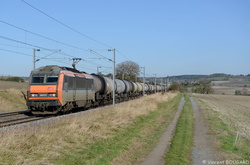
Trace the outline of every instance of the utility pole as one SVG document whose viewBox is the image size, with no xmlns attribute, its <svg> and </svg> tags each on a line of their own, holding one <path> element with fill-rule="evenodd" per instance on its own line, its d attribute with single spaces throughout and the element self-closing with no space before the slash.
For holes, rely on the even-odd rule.
<svg viewBox="0 0 250 165">
<path fill-rule="evenodd" d="M 35 70 L 36 66 L 35 67 L 36 61 L 36 51 L 40 51 L 40 49 L 33 49 L 33 70 Z"/>
<path fill-rule="evenodd" d="M 162 86 L 163 82 L 161 77 L 161 86 L 160 84 L 161 88 L 161 92 L 163 92 L 163 88 L 162 90 L 163 86 L 163 84 Z"/>
<path fill-rule="evenodd" d="M 124 80 L 124 70 L 126 69 L 123 68 L 122 80 Z"/>
<path fill-rule="evenodd" d="M 107 51 L 113 51 L 113 61 L 110 59 L 109 60 L 113 62 L 113 106 L 115 105 L 115 53 L 116 49 L 110 49 Z"/>
<path fill-rule="evenodd" d="M 156 94 L 156 89 L 157 91 L 156 87 L 157 89 L 156 84 L 156 74 L 152 74 L 155 75 L 155 92 Z"/>
<path fill-rule="evenodd" d="M 97 66 L 97 75 L 99 75 L 99 68 L 101 68 L 101 66 Z"/>
<path fill-rule="evenodd" d="M 35 49 L 34 47 L 33 52 L 33 70 L 35 70 L 36 66 L 36 62 L 40 61 L 42 59 L 47 59 L 45 58 L 51 55 L 60 51 L 62 50 L 60 49 L 55 50 L 49 49 Z M 36 51 L 42 51 L 40 50 L 51 51 L 53 52 L 39 59 L 36 59 Z"/>
<path fill-rule="evenodd" d="M 145 96 L 145 67 L 140 67 L 143 68 L 143 76 L 144 74 L 143 79 L 143 96 Z"/>
<path fill-rule="evenodd" d="M 165 78 L 165 93 L 167 89 L 167 83 Z"/>
</svg>

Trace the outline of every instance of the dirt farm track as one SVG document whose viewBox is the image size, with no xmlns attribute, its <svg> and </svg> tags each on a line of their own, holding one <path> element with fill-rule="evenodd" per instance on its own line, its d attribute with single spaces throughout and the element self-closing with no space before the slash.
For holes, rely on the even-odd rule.
<svg viewBox="0 0 250 165">
<path fill-rule="evenodd" d="M 245 138 L 250 139 L 250 98 L 249 96 L 245 96 L 225 95 L 210 95 L 194 94 L 194 96 L 203 102 L 208 106 L 218 113 L 219 117 L 220 118 L 235 132 L 239 131 L 240 135 Z"/>
</svg>

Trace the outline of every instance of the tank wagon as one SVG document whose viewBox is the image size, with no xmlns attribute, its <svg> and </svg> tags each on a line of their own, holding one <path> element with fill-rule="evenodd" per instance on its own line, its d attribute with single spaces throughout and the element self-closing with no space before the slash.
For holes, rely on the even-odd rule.
<svg viewBox="0 0 250 165">
<path fill-rule="evenodd" d="M 143 83 L 135 82 L 125 80 L 115 79 L 115 89 L 113 89 L 113 79 L 94 74 L 86 74 L 85 72 L 81 72 L 75 69 L 53 65 L 49 65 L 33 70 L 30 75 L 30 80 L 27 93 L 27 105 L 33 114 L 51 114 L 64 113 L 72 110 L 72 108 L 76 108 L 80 107 L 85 109 L 98 106 L 112 103 L 113 97 L 115 97 L 116 101 L 116 102 L 120 102 L 135 98 L 143 95 Z M 144 84 L 146 94 L 154 93 L 155 86 L 148 84 Z M 160 86 L 156 86 L 157 90 L 161 88 Z M 113 94 L 113 90 L 115 90 L 115 96 Z"/>
</svg>

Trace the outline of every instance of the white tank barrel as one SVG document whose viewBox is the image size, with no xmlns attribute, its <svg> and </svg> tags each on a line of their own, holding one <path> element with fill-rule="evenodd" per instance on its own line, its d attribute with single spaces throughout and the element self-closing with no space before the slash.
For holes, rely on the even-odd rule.
<svg viewBox="0 0 250 165">
<path fill-rule="evenodd" d="M 133 87 L 131 82 L 127 81 L 128 80 L 123 80 L 123 81 L 126 85 L 126 91 L 127 93 L 132 92 Z"/>
<path fill-rule="evenodd" d="M 126 87 L 123 81 L 118 79 L 115 79 L 116 85 L 116 91 L 117 93 L 121 93 L 125 92 Z"/>
<path fill-rule="evenodd" d="M 103 77 L 93 74 L 92 75 L 94 83 L 94 89 L 95 93 L 104 93 L 105 85 L 105 83 Z"/>
<path fill-rule="evenodd" d="M 138 87 L 136 83 L 135 82 L 131 82 L 133 86 L 133 92 L 137 92 L 138 91 Z"/>
<path fill-rule="evenodd" d="M 104 78 L 104 79 L 106 83 L 105 85 L 106 85 L 105 93 L 107 94 L 111 94 L 109 93 L 113 92 L 113 80 L 111 78 L 105 77 Z"/>
<path fill-rule="evenodd" d="M 136 82 L 136 83 L 138 87 L 138 92 L 142 92 L 143 91 L 143 87 L 140 83 Z"/>
</svg>

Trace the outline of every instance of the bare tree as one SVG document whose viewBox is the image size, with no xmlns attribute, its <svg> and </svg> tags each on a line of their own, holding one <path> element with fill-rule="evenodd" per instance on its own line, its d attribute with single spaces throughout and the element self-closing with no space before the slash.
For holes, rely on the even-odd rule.
<svg viewBox="0 0 250 165">
<path fill-rule="evenodd" d="M 140 68 L 138 64 L 134 62 L 130 61 L 127 61 L 123 62 L 117 65 L 116 70 L 116 77 L 120 79 L 132 80 L 135 81 L 137 77 L 138 75 L 139 77 L 140 72 Z"/>
</svg>

